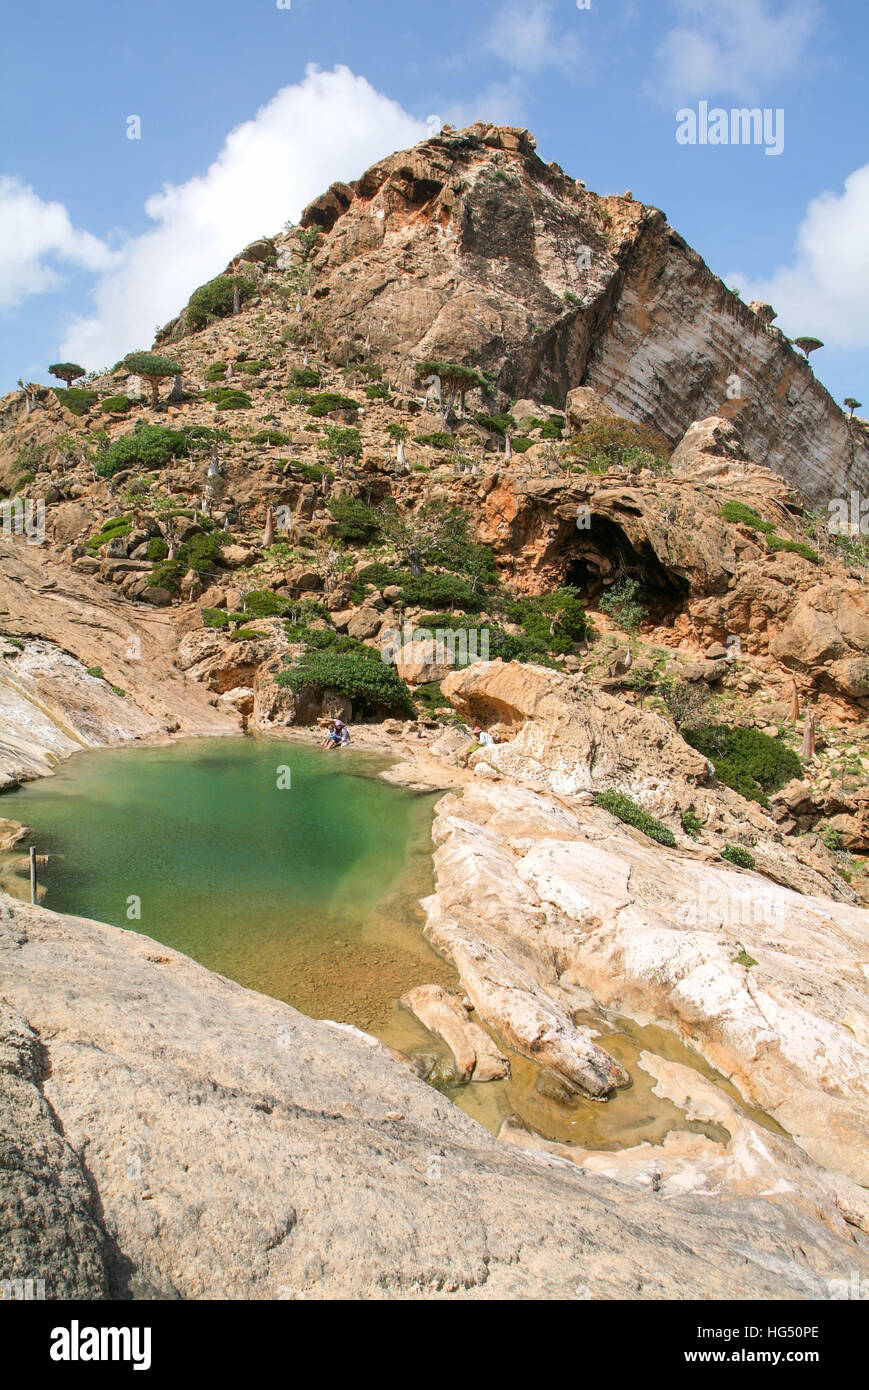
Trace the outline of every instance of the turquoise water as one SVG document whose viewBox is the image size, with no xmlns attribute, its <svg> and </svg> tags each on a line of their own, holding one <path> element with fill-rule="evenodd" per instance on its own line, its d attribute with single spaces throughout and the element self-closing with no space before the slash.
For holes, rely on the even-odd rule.
<svg viewBox="0 0 869 1390">
<path fill-rule="evenodd" d="M 113 750 L 78 754 L 50 777 L 28 784 L 0 801 L 1 812 L 33 827 L 32 843 L 50 859 L 40 872 L 44 906 L 143 932 L 241 983 L 287 1001 L 311 1015 L 353 1023 L 390 1040 L 405 1030 L 394 1001 L 415 984 L 454 979 L 453 973 L 422 938 L 423 915 L 416 899 L 432 890 L 430 833 L 433 797 L 398 789 L 375 776 L 387 760 L 358 750 L 331 752 L 290 742 L 237 738 L 182 742 L 163 748 Z"/>
<path fill-rule="evenodd" d="M 433 891 L 431 824 L 435 796 L 397 788 L 376 776 L 389 760 L 357 749 L 329 753 L 314 745 L 250 738 L 183 741 L 163 748 L 137 748 L 77 754 L 55 773 L 0 798 L 0 814 L 32 826 L 31 842 L 49 862 L 40 868 L 41 902 L 50 908 L 137 930 L 248 987 L 284 1000 L 311 1016 L 352 1023 L 402 1051 L 446 1055 L 446 1048 L 397 1002 L 415 984 L 456 984 L 455 972 L 425 942 L 419 898 Z M 539 1093 L 537 1066 L 512 1053 L 510 1078 L 448 1091 L 455 1102 L 496 1134 L 504 1117 L 516 1112 L 547 1138 L 599 1148 L 620 1148 L 643 1140 L 656 1144 L 674 1127 L 718 1135 L 713 1127 L 687 1122 L 683 1112 L 653 1094 L 654 1081 L 638 1064 L 642 1049 L 697 1067 L 736 1098 L 731 1087 L 662 1030 L 608 1025 L 601 1017 L 584 1020 L 602 1031 L 602 1044 L 628 1068 L 634 1082 L 605 1105 L 580 1097 L 564 1106 Z M 29 901 L 25 843 L 0 858 L 0 885 Z"/>
</svg>

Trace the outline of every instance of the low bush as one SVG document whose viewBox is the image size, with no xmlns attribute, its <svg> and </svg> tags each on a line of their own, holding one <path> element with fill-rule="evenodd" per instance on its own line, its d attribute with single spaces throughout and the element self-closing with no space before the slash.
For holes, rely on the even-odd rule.
<svg viewBox="0 0 869 1390">
<path fill-rule="evenodd" d="M 755 869 L 756 861 L 749 851 L 739 846 L 732 845 L 728 843 L 720 854 L 722 859 L 739 867 L 750 869 Z"/>
<path fill-rule="evenodd" d="M 84 416 L 99 400 L 98 392 L 82 388 L 53 388 L 57 399 L 72 413 L 77 416 Z"/>
<path fill-rule="evenodd" d="M 675 847 L 676 841 L 673 832 L 647 812 L 627 794 L 612 790 L 594 794 L 595 804 L 604 808 L 623 822 L 639 829 L 650 838 L 668 847 Z"/>
<path fill-rule="evenodd" d="M 732 524 L 739 524 L 769 537 L 773 535 L 776 529 L 775 524 L 764 520 L 753 508 L 739 501 L 731 499 L 724 503 L 720 509 L 719 516 L 724 520 Z"/>
<path fill-rule="evenodd" d="M 455 441 L 453 435 L 445 431 L 440 431 L 414 437 L 414 442 L 421 445 L 426 445 L 438 449 L 447 449 L 452 447 Z"/>
<path fill-rule="evenodd" d="M 236 288 L 241 303 L 255 292 L 256 284 L 251 278 L 240 275 L 221 275 L 201 286 L 193 292 L 186 307 L 186 317 L 191 328 L 196 329 L 203 327 L 212 320 L 232 313 Z"/>
<path fill-rule="evenodd" d="M 188 454 L 189 444 L 186 433 L 157 425 L 140 423 L 132 433 L 122 436 L 104 447 L 98 455 L 95 467 L 99 476 L 109 478 L 119 472 L 132 467 L 142 467 L 150 470 L 163 468 L 174 458 Z"/>
<path fill-rule="evenodd" d="M 356 498 L 344 497 L 329 500 L 328 508 L 337 526 L 336 534 L 339 539 L 347 543 L 361 545 L 371 544 L 379 538 L 382 530 L 382 520 L 378 510 Z"/>
<path fill-rule="evenodd" d="M 213 388 L 205 392 L 205 399 L 216 405 L 217 409 L 221 411 L 251 408 L 252 404 L 251 398 L 248 393 L 238 388 L 227 386 Z"/>
<path fill-rule="evenodd" d="M 368 385 L 365 389 L 366 399 L 373 400 L 389 399 L 391 393 L 388 386 L 384 383 L 379 382 Z"/>
<path fill-rule="evenodd" d="M 779 740 L 764 734 L 758 730 L 721 724 L 682 729 L 682 737 L 712 762 L 718 780 L 743 796 L 763 806 L 768 806 L 768 794 L 777 791 L 789 781 L 802 775 L 802 765 L 798 755 Z"/>
<path fill-rule="evenodd" d="M 146 549 L 146 559 L 153 562 L 158 562 L 164 560 L 168 555 L 168 544 L 162 536 L 151 536 L 147 542 Z"/>
<path fill-rule="evenodd" d="M 264 429 L 252 434 L 250 442 L 257 445 L 268 445 L 276 447 L 291 445 L 292 439 L 290 435 L 275 429 Z"/>
<path fill-rule="evenodd" d="M 702 828 L 702 823 L 699 818 L 694 812 L 689 810 L 681 812 L 680 817 L 682 827 L 686 834 L 694 838 L 698 836 Z"/>
<path fill-rule="evenodd" d="M 295 369 L 291 374 L 290 379 L 293 386 L 298 387 L 315 387 L 320 385 L 321 379 L 319 372 L 309 366 Z"/>
<path fill-rule="evenodd" d="M 101 401 L 99 408 L 102 413 L 125 413 L 131 408 L 132 402 L 125 394 L 119 394 L 107 398 Z"/>
<path fill-rule="evenodd" d="M 474 417 L 477 424 L 494 433 L 505 436 L 508 430 L 514 430 L 518 427 L 513 416 L 507 413 L 491 415 L 479 411 Z"/>
<path fill-rule="evenodd" d="M 796 554 L 809 561 L 816 564 L 820 562 L 819 554 L 808 544 L 783 538 L 772 534 L 768 539 L 768 548 L 774 552 L 783 552 Z"/>
<path fill-rule="evenodd" d="M 374 713 L 384 711 L 412 715 L 413 707 L 410 691 L 393 666 L 383 661 L 379 653 L 361 644 L 359 651 L 306 650 L 293 666 L 277 675 L 276 683 L 296 691 L 305 689 L 334 690 L 350 699 L 355 709 Z"/>
<path fill-rule="evenodd" d="M 204 627 L 222 630 L 229 626 L 229 617 L 224 610 L 213 608 L 205 608 L 201 610 L 202 621 Z"/>
<path fill-rule="evenodd" d="M 321 392 L 311 397 L 308 407 L 308 411 L 311 416 L 317 418 L 322 418 L 338 410 L 358 410 L 358 403 L 354 399 L 331 392 Z"/>
</svg>

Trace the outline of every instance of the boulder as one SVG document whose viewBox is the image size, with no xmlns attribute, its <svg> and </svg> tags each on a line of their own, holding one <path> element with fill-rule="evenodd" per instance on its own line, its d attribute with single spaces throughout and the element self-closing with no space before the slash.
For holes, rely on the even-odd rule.
<svg viewBox="0 0 869 1390">
<path fill-rule="evenodd" d="M 354 611 L 353 615 L 348 622 L 346 630 L 349 636 L 359 640 L 365 640 L 376 636 L 383 625 L 383 616 L 372 604 L 365 604 Z"/>
<path fill-rule="evenodd" d="M 458 1085 L 472 1081 L 481 1082 L 500 1079 L 509 1074 L 509 1063 L 486 1031 L 471 1020 L 459 997 L 440 986 L 435 984 L 414 988 L 402 997 L 401 1004 L 416 1016 L 429 1031 L 441 1037 L 453 1055 Z"/>
<path fill-rule="evenodd" d="M 411 686 L 432 682 L 441 682 L 455 667 L 455 653 L 443 643 L 437 643 L 433 639 L 406 643 L 398 652 L 395 661 L 397 674 Z"/>
<path fill-rule="evenodd" d="M 621 417 L 611 408 L 597 391 L 589 387 L 578 387 L 568 392 L 567 396 L 566 413 L 569 424 L 576 429 L 590 421 L 600 421 L 617 420 Z M 513 412 L 515 418 L 520 419 L 518 405 Z M 534 408 L 529 413 L 540 415 L 539 408 Z"/>
</svg>

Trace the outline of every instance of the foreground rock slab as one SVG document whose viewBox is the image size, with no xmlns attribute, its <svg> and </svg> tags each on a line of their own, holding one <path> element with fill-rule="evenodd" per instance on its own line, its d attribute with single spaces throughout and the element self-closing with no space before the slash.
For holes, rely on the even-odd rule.
<svg viewBox="0 0 869 1390">
<path fill-rule="evenodd" d="M 15 1276 L 45 1269 L 48 1297 L 98 1288 L 101 1276 L 114 1297 L 175 1298 L 412 1297 L 813 1298 L 829 1296 L 829 1281 L 869 1267 L 852 1243 L 835 1236 L 821 1223 L 763 1201 L 679 1198 L 672 1201 L 590 1174 L 552 1155 L 526 1155 L 494 1139 L 362 1033 L 314 1022 L 281 1003 L 238 987 L 146 937 L 0 899 L 0 971 L 7 1000 L 43 1048 L 40 1067 L 23 1076 L 31 1114 L 46 1106 L 69 1148 L 41 1159 L 53 1173 L 56 1195 L 75 1219 L 83 1173 L 93 1197 L 91 1216 L 102 1236 L 103 1271 L 87 1271 L 74 1241 L 59 1241 L 56 1222 L 41 1214 L 38 1189 L 26 1189 L 3 1239 Z M 43 1142 L 23 1118 L 2 1171 L 4 1221 L 10 1222 L 8 1191 Z M 13 1235 L 24 1219 L 35 1233 L 30 1246 L 20 1252 Z"/>
</svg>

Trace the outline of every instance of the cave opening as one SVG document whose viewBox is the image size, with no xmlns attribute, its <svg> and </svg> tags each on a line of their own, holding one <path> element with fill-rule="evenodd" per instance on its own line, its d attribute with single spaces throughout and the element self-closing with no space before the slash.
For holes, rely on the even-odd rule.
<svg viewBox="0 0 869 1390">
<path fill-rule="evenodd" d="M 586 603 L 595 603 L 606 590 L 625 579 L 635 579 L 641 588 L 637 596 L 647 607 L 651 619 L 656 622 L 668 622 L 681 610 L 690 590 L 689 581 L 663 565 L 648 540 L 636 547 L 621 526 L 609 517 L 591 513 L 586 527 L 577 526 L 560 552 L 564 584 L 576 587 Z"/>
</svg>

